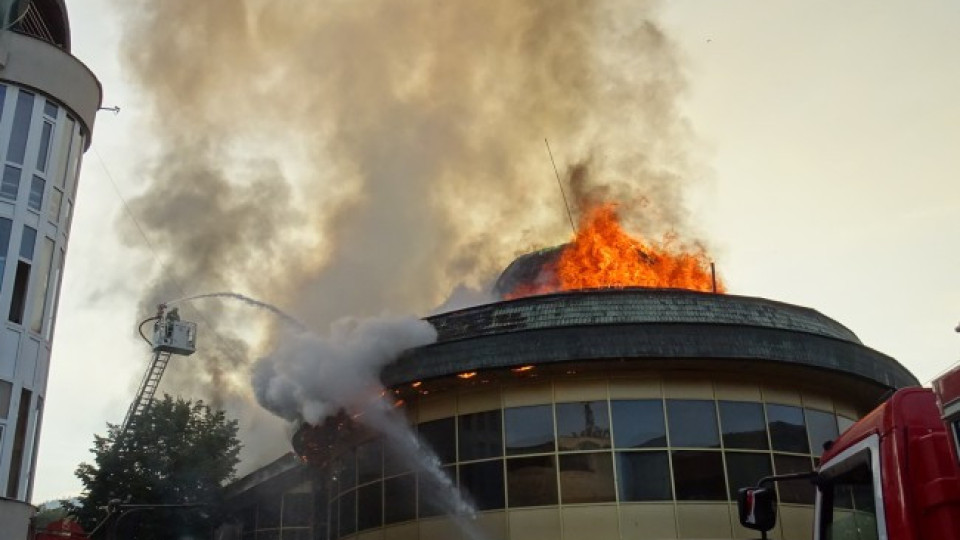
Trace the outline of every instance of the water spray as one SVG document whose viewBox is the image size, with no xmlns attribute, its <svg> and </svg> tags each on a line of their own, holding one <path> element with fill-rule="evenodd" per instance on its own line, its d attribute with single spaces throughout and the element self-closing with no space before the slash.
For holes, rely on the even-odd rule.
<svg viewBox="0 0 960 540">
<path fill-rule="evenodd" d="M 167 306 L 183 302 L 201 299 L 212 298 L 229 298 L 238 300 L 250 306 L 271 312 L 284 322 L 302 332 L 309 332 L 309 330 L 302 322 L 275 306 L 235 292 L 216 292 L 214 293 L 206 293 L 178 299 L 166 302 Z"/>
</svg>

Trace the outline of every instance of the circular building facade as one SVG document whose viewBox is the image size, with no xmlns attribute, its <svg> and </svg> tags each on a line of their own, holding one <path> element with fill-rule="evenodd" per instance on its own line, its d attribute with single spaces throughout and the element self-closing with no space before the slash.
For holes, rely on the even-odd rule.
<svg viewBox="0 0 960 540">
<path fill-rule="evenodd" d="M 0 538 L 26 538 L 32 508 L 28 504 L 32 496 L 58 302 L 83 154 L 90 145 L 95 116 L 101 101 L 101 86 L 92 72 L 70 52 L 70 26 L 64 0 L 25 0 L 6 3 L 0 15 L 0 249 L 0 441 Z"/>
<path fill-rule="evenodd" d="M 479 512 L 478 525 L 493 539 L 596 540 L 600 539 L 747 538 L 752 533 L 739 527 L 733 493 L 767 475 L 806 471 L 815 467 L 824 444 L 879 403 L 890 390 L 919 383 L 894 359 L 864 346 L 849 329 L 813 310 L 764 299 L 676 290 L 606 289 L 537 296 L 495 303 L 430 317 L 440 336 L 437 343 L 410 351 L 381 374 L 423 440 L 433 449 L 450 481 L 473 500 Z M 295 451 L 314 468 L 310 491 L 310 538 L 443 539 L 467 538 L 452 520 L 439 512 L 435 490 L 397 460 L 379 439 L 340 417 L 318 427 L 305 426 L 294 436 Z M 780 486 L 781 516 L 773 538 L 810 538 L 814 489 L 807 483 Z M 256 508 L 243 532 L 261 531 Z M 280 518 L 275 530 L 288 538 Z"/>
</svg>

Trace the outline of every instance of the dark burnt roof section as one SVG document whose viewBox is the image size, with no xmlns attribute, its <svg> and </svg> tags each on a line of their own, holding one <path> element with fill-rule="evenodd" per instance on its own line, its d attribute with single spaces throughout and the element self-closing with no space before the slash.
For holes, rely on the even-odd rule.
<svg viewBox="0 0 960 540">
<path fill-rule="evenodd" d="M 671 359 L 688 361 L 743 360 L 783 363 L 844 373 L 890 389 L 914 385 L 919 381 L 894 359 L 866 347 L 849 329 L 812 309 L 759 298 L 676 290 L 646 289 L 603 289 L 530 297 L 475 307 L 427 318 L 438 329 L 439 342 L 407 352 L 399 361 L 385 368 L 381 376 L 388 386 L 445 377 L 466 371 L 494 370 L 526 365 L 595 360 L 632 362 Z"/>
<path fill-rule="evenodd" d="M 12 11 L 13 25 L 9 28 L 18 33 L 33 37 L 54 45 L 70 53 L 70 32 L 67 12 L 64 0 L 20 0 L 15 5 Z"/>
</svg>

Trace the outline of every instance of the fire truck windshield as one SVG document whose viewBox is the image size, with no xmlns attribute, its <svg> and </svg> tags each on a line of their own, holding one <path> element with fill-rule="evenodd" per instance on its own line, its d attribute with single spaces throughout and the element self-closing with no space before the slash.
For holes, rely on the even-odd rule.
<svg viewBox="0 0 960 540">
<path fill-rule="evenodd" d="M 868 460 L 862 460 L 851 468 L 829 479 L 823 479 L 820 487 L 821 491 L 820 540 L 875 540 L 879 538 L 877 521 L 873 474 Z"/>
</svg>

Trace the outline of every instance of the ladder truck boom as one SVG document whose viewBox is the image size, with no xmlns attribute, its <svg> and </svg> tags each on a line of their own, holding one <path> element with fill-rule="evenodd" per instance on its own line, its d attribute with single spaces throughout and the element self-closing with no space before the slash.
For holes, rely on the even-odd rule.
<svg viewBox="0 0 960 540">
<path fill-rule="evenodd" d="M 132 402 L 126 413 L 117 438 L 118 442 L 147 410 L 152 402 L 164 372 L 172 355 L 190 356 L 196 349 L 196 323 L 181 320 L 177 308 L 169 308 L 164 304 L 159 304 L 157 315 L 140 323 L 141 335 L 151 345 L 153 355 Z M 150 321 L 155 321 L 151 340 L 142 333 L 143 326 Z"/>
</svg>

